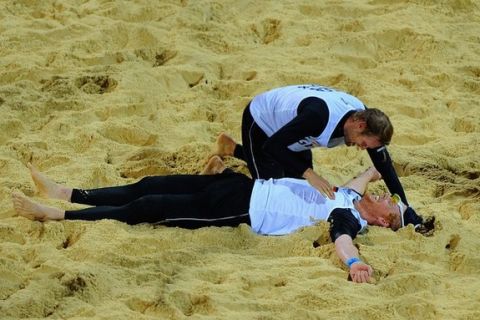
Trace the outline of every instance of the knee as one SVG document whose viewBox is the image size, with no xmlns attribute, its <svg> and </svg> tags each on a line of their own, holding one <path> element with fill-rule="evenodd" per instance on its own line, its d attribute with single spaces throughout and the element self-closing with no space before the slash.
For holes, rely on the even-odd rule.
<svg viewBox="0 0 480 320">
<path fill-rule="evenodd" d="M 148 177 L 143 177 L 142 179 L 135 183 L 136 187 L 139 188 L 144 189 L 148 189 L 150 188 L 158 182 L 158 180 L 162 178 L 163 177 L 151 176 L 146 176 Z"/>
<path fill-rule="evenodd" d="M 135 184 L 142 185 L 147 185 L 151 183 L 153 177 L 151 176 L 148 176 L 144 177 Z"/>
<path fill-rule="evenodd" d="M 131 208 L 132 216 L 129 217 L 130 223 L 137 224 L 135 223 L 149 222 L 147 223 L 155 222 L 162 219 L 161 217 L 157 217 L 158 209 L 161 204 L 161 198 L 156 197 L 151 195 L 147 195 L 142 197 L 135 200 L 129 205 Z"/>
<path fill-rule="evenodd" d="M 145 213 L 151 211 L 155 206 L 155 204 L 158 205 L 158 198 L 155 202 L 154 200 L 154 196 L 150 195 L 146 195 L 135 200 L 134 201 L 133 203 L 138 211 L 142 213 Z"/>
</svg>

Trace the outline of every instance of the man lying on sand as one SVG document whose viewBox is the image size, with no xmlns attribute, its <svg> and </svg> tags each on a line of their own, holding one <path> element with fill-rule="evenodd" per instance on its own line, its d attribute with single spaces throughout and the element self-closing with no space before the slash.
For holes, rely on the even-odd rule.
<svg viewBox="0 0 480 320">
<path fill-rule="evenodd" d="M 129 224 L 154 223 L 185 228 L 198 228 L 208 226 L 236 226 L 243 222 L 249 224 L 255 233 L 265 235 L 282 235 L 291 233 L 300 228 L 314 224 L 320 221 L 327 221 L 331 224 L 330 235 L 335 244 L 337 255 L 348 267 L 353 282 L 367 282 L 372 274 L 372 268 L 360 259 L 357 250 L 352 241 L 367 225 L 386 227 L 396 230 L 410 222 L 408 216 L 404 216 L 405 206 L 401 201 L 395 202 L 388 194 L 380 195 L 364 194 L 368 183 L 380 179 L 380 174 L 374 168 L 370 168 L 335 191 L 335 200 L 322 195 L 305 180 L 289 178 L 262 180 L 254 180 L 242 174 L 226 169 L 220 157 L 214 156 L 209 161 L 203 175 L 179 175 L 146 177 L 134 184 L 87 190 L 71 188 L 54 182 L 29 164 L 31 175 L 41 196 L 95 206 L 78 210 L 63 210 L 38 203 L 17 192 L 13 193 L 13 205 L 18 214 L 33 220 L 86 220 L 115 219 Z"/>
</svg>

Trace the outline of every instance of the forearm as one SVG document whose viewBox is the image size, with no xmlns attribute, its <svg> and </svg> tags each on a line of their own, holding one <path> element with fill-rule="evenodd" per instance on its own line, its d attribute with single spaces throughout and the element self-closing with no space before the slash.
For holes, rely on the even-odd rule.
<svg viewBox="0 0 480 320">
<path fill-rule="evenodd" d="M 357 248 L 353 245 L 353 241 L 351 237 L 348 235 L 344 234 L 337 238 L 335 242 L 335 245 L 337 256 L 346 264 L 349 259 L 354 258 L 359 258 L 359 256 Z"/>
<path fill-rule="evenodd" d="M 380 177 L 376 171 L 372 168 L 369 168 L 356 177 L 349 181 L 345 184 L 343 186 L 350 188 L 356 191 L 360 194 L 364 194 L 367 188 L 369 182 L 379 179 Z"/>
<path fill-rule="evenodd" d="M 362 261 L 359 257 L 357 248 L 353 244 L 352 238 L 348 235 L 344 234 L 337 238 L 335 242 L 336 250 L 337 254 L 342 261 L 347 265 L 349 269 L 349 273 L 353 281 L 357 283 L 362 283 L 369 282 L 373 273 L 373 269 L 367 264 Z"/>
<path fill-rule="evenodd" d="M 383 147 L 375 149 L 366 149 L 371 159 L 374 166 L 381 174 L 385 184 L 389 190 L 391 194 L 398 194 L 404 203 L 408 205 L 405 193 L 397 174 L 394 167 L 390 156 L 388 151 L 386 147 Z"/>
</svg>

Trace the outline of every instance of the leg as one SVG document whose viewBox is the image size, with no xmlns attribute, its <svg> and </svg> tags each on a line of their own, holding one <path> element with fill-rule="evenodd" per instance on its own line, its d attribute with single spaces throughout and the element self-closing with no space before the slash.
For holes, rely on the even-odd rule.
<svg viewBox="0 0 480 320">
<path fill-rule="evenodd" d="M 145 222 L 152 223 L 157 222 L 162 223 L 170 217 L 179 218 L 188 216 L 201 217 L 204 211 L 205 205 L 204 197 L 200 194 L 194 195 L 149 195 L 138 199 L 126 205 L 118 207 L 112 206 L 102 206 L 83 209 L 66 211 L 56 208 L 46 206 L 38 203 L 26 197 L 20 193 L 14 193 L 12 197 L 14 208 L 18 214 L 29 219 L 42 221 L 67 219 L 72 220 L 89 220 L 112 219 L 117 220 L 131 224 L 135 224 Z"/>
<path fill-rule="evenodd" d="M 161 223 L 170 217 L 185 217 L 188 213 L 197 216 L 201 216 L 205 206 L 200 192 L 199 194 L 176 195 L 147 195 L 139 198 L 123 206 L 102 206 L 94 207 L 78 210 L 65 211 L 65 219 L 72 220 L 89 220 L 91 221 L 105 219 L 111 219 L 121 221 L 129 224 L 148 223 Z"/>
<path fill-rule="evenodd" d="M 243 175 L 235 173 L 227 173 L 224 178 L 209 186 L 207 191 L 193 194 L 171 195 L 147 195 L 122 206 L 101 206 L 78 210 L 62 210 L 42 205 L 31 200 L 19 193 L 13 193 L 13 201 L 14 207 L 18 214 L 33 220 L 38 220 L 42 221 L 67 219 L 72 220 L 87 220 L 114 219 L 131 224 L 146 223 L 160 223 L 170 226 L 189 228 L 197 228 L 207 226 L 235 226 L 241 223 L 250 223 L 248 210 L 253 181 Z"/>
<path fill-rule="evenodd" d="M 122 206 L 142 197 L 149 195 L 182 195 L 196 193 L 200 192 L 216 181 L 224 179 L 226 174 L 217 174 L 215 175 L 182 175 L 160 176 L 154 176 L 146 177 L 135 183 L 128 185 L 85 190 L 73 189 L 71 202 L 98 206 Z"/>
<path fill-rule="evenodd" d="M 242 121 L 242 131 L 243 151 L 250 173 L 254 179 L 260 179 L 279 178 L 284 177 L 284 172 L 282 167 L 269 155 L 264 152 L 263 146 L 269 137 L 264 132 L 254 121 L 248 107 L 244 113 Z"/>
<path fill-rule="evenodd" d="M 235 226 L 241 223 L 250 223 L 248 211 L 253 184 L 252 180 L 245 176 L 237 173 L 228 173 L 225 178 L 213 183 L 203 192 L 191 194 L 175 195 L 166 194 L 162 195 L 148 195 L 135 200 L 128 204 L 120 207 L 103 206 L 65 212 L 65 219 L 97 220 L 102 219 L 113 219 L 125 222 L 129 224 L 148 223 L 158 223 L 169 226 L 188 228 L 198 228 L 208 226 Z"/>
</svg>

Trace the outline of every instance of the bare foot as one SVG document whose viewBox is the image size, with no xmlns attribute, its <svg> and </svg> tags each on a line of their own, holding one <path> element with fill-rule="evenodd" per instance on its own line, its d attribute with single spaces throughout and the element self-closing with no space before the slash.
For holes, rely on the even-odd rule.
<svg viewBox="0 0 480 320">
<path fill-rule="evenodd" d="M 61 185 L 56 183 L 43 174 L 35 168 L 32 164 L 28 163 L 27 166 L 30 170 L 31 176 L 37 188 L 40 195 L 44 197 L 58 199 L 67 201 L 71 200 L 72 189 Z"/>
<path fill-rule="evenodd" d="M 206 166 L 201 173 L 201 175 L 209 175 L 218 174 L 222 173 L 225 169 L 225 166 L 222 160 L 219 156 L 215 155 L 209 159 L 209 160 Z"/>
<path fill-rule="evenodd" d="M 228 156 L 232 156 L 234 155 L 234 151 L 237 144 L 230 136 L 224 133 L 221 133 L 217 138 L 216 145 L 217 147 L 216 154 L 221 157 Z"/>
<path fill-rule="evenodd" d="M 33 201 L 22 194 L 23 193 L 15 192 L 12 195 L 13 206 L 15 210 L 19 215 L 27 218 L 31 220 L 47 221 L 48 220 L 60 220 L 64 219 L 65 211 L 59 209 L 46 206 Z"/>
</svg>

